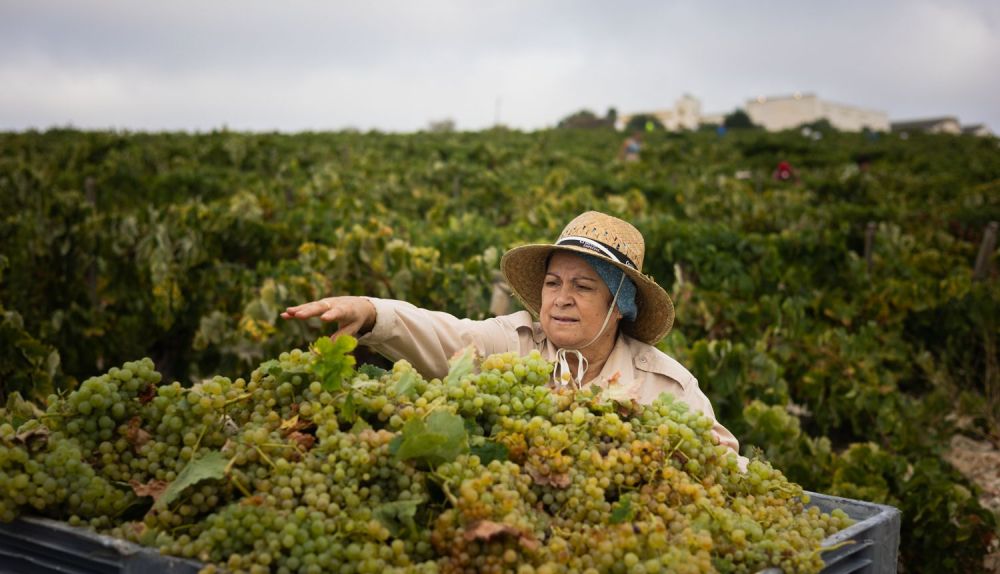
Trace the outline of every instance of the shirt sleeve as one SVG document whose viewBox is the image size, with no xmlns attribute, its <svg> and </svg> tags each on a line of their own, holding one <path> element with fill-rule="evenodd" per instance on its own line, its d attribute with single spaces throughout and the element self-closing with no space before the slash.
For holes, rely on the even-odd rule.
<svg viewBox="0 0 1000 574">
<path fill-rule="evenodd" d="M 520 337 L 518 331 L 521 327 L 531 328 L 531 317 L 526 311 L 479 321 L 458 318 L 447 313 L 423 309 L 406 302 L 368 297 L 376 310 L 376 320 L 372 330 L 358 339 L 359 344 L 370 348 L 394 361 L 404 359 L 411 363 L 425 377 L 444 377 L 449 369 L 448 359 L 471 344 L 481 356 L 510 351 L 520 351 Z"/>
<path fill-rule="evenodd" d="M 749 461 L 746 457 L 739 454 L 739 443 L 735 436 L 715 418 L 714 410 L 709 399 L 700 388 L 696 379 L 692 376 L 690 380 L 684 385 L 684 393 L 683 400 L 692 407 L 698 410 L 713 421 L 713 433 L 719 441 L 719 444 L 728 448 L 737 455 L 737 461 L 741 470 L 745 472 Z"/>
<path fill-rule="evenodd" d="M 731 432 L 719 422 L 715 415 L 712 404 L 700 387 L 697 378 L 677 361 L 665 353 L 645 344 L 635 344 L 633 351 L 637 359 L 636 366 L 641 371 L 647 371 L 651 376 L 644 379 L 643 388 L 638 391 L 640 402 L 650 403 L 663 392 L 668 392 L 676 396 L 691 408 L 700 412 L 711 420 L 713 424 L 712 432 L 721 445 L 731 450 L 736 456 L 741 469 L 745 470 L 749 460 L 739 455 L 739 442 Z"/>
</svg>

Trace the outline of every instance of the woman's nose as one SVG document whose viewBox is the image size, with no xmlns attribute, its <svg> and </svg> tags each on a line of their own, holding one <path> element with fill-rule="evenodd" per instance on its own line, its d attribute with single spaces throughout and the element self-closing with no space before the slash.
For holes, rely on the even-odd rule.
<svg viewBox="0 0 1000 574">
<path fill-rule="evenodd" d="M 559 289 L 556 295 L 555 300 L 556 305 L 562 307 L 568 306 L 573 303 L 573 299 L 571 295 L 571 291 L 565 286 Z"/>
</svg>

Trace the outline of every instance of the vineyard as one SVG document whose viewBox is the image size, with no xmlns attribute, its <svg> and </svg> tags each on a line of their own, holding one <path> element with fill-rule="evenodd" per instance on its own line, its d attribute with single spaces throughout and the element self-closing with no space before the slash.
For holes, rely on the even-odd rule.
<svg viewBox="0 0 1000 574">
<path fill-rule="evenodd" d="M 902 511 L 901 570 L 975 572 L 998 550 L 998 507 L 983 506 L 979 488 L 946 460 L 954 436 L 1000 445 L 1000 290 L 995 221 L 1000 220 L 1000 149 L 993 138 L 825 133 L 821 139 L 757 132 L 649 134 L 638 163 L 615 161 L 622 134 L 601 130 L 419 134 L 131 134 L 56 130 L 0 135 L 0 396 L 6 405 L 0 434 L 0 469 L 43 437 L 25 420 L 54 417 L 47 431 L 95 437 L 82 451 L 133 450 L 136 428 L 125 442 L 101 438 L 139 414 L 159 421 L 163 447 L 145 464 L 105 463 L 110 489 L 99 496 L 107 508 L 40 500 L 33 512 L 64 519 L 100 511 L 124 512 L 138 493 L 113 486 L 131 476 L 179 478 L 164 461 L 227 444 L 222 428 L 168 449 L 168 430 L 230 403 L 245 409 L 241 436 L 257 448 L 271 440 L 267 426 L 310 417 L 289 405 L 314 405 L 316 434 L 337 432 L 318 414 L 332 408 L 342 420 L 378 426 L 340 439 L 357 458 L 390 450 L 391 433 L 408 425 L 389 416 L 393 404 L 366 390 L 355 402 L 320 397 L 326 389 L 281 387 L 283 373 L 306 376 L 300 361 L 323 355 L 325 346 L 299 354 L 331 327 L 278 318 L 286 306 L 337 293 L 394 298 L 464 317 L 487 318 L 503 251 L 520 244 L 552 241 L 571 217 L 591 208 L 624 218 L 644 232 L 647 248 L 644 269 L 671 293 L 678 311 L 673 331 L 658 345 L 690 369 L 747 456 L 768 462 L 806 490 L 896 506 Z M 436 455 L 411 444 L 412 458 L 459 483 L 480 462 L 496 476 L 491 498 L 529 489 L 493 452 L 429 462 Z M 601 406 L 586 414 L 539 394 L 508 434 L 561 433 L 562 416 L 599 424 Z M 96 520 L 92 525 L 166 549 L 223 563 L 210 549 L 221 525 L 202 525 L 203 539 L 128 532 Z M 417 376 L 401 384 L 405 365 L 356 375 L 363 389 L 386 384 L 410 403 L 443 390 Z M 704 444 L 683 456 L 713 463 L 701 470 L 722 488 L 703 495 L 716 502 L 749 494 Z M 99 394 L 137 401 L 145 383 L 157 381 L 160 396 L 135 409 L 102 397 L 83 411 L 108 409 L 106 428 L 67 427 Z M 501 414 L 489 397 L 511 396 L 494 388 L 475 406 L 456 407 L 472 423 L 465 440 L 478 441 Z M 411 528 L 421 490 L 409 474 L 411 499 L 384 512 L 392 531 Z M 476 531 L 473 542 L 520 537 L 545 530 L 531 517 L 518 530 Z M 386 551 L 389 557 L 423 556 L 438 531 Z M 561 525 L 568 532 L 591 517 L 629 512 L 628 497 Z M 700 540 L 687 535 L 674 547 L 679 564 L 697 560 Z M 268 506 L 243 505 L 224 520 L 262 521 Z M 210 497 L 240 496 L 238 486 L 224 493 L 205 486 L 189 512 L 203 512 Z M 775 182 L 770 172 L 783 159 L 796 167 L 798 182 Z M 317 481 L 318 467 L 286 466 L 285 480 Z M 632 445 L 651 440 L 636 422 L 635 437 L 617 427 L 602 430 Z M 265 465 L 252 454 L 228 452 L 248 476 Z M 727 545 L 748 534 L 723 519 L 714 525 Z M 753 476 L 785 489 L 784 478 L 755 461 Z M 639 417 L 655 428 L 674 406 L 662 404 Z M 161 514 L 153 529 L 182 526 L 189 517 Z M 585 552 L 582 535 L 566 533 L 565 546 Z M 65 461 L 71 449 L 50 446 L 49 461 Z M 739 571 L 731 558 L 711 558 L 718 570 Z M 14 511 L 1 503 L 4 521 L 30 510 L 27 502 Z M 767 551 L 754 547 L 739 556 L 768 562 Z M 525 359 L 518 372 L 544 372 L 544 366 Z M 252 387 L 263 393 L 260 405 L 246 405 Z M 191 412 L 166 412 L 171 397 Z M 3 475 L 8 493 L 23 480 Z M 508 357 L 495 374 L 518 369 Z M 691 417 L 687 431 L 698 435 L 700 422 Z M 536 479 L 533 496 L 552 486 Z M 377 471 L 398 474 L 403 467 L 390 465 Z M 820 531 L 842 519 L 826 517 Z M 468 386 L 471 374 L 450 382 Z M 363 546 L 354 558 L 371 558 Z"/>
</svg>

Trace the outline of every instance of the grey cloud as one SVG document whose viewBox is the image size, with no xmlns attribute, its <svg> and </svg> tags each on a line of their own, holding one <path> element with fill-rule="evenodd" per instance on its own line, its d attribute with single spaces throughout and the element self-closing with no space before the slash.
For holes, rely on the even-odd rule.
<svg viewBox="0 0 1000 574">
<path fill-rule="evenodd" d="M 222 0 L 152 3 L 103 0 L 19 2 L 0 0 L 0 83 L 11 87 L 0 92 L 0 130 L 71 122 L 84 127 L 207 129 L 226 123 L 237 129 L 334 129 L 345 126 L 399 130 L 419 129 L 431 118 L 453 117 L 464 128 L 475 129 L 492 124 L 497 97 L 501 99 L 501 120 L 516 127 L 540 128 L 583 106 L 599 112 L 612 105 L 623 112 L 667 106 L 686 91 L 702 99 L 705 111 L 726 111 L 759 94 L 812 91 L 827 99 L 885 110 L 893 117 L 954 113 L 967 123 L 986 121 L 1000 130 L 1000 111 L 992 96 L 1000 91 L 1000 81 L 993 70 L 1000 58 L 1000 10 L 995 3 L 969 0 L 814 3 L 790 2 L 607 2 L 565 0 L 526 2 L 425 0 L 420 2 L 342 2 Z"/>
</svg>

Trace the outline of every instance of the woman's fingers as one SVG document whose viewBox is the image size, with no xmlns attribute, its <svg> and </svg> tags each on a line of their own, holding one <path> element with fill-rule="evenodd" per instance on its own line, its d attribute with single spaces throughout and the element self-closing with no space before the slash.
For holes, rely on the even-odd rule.
<svg viewBox="0 0 1000 574">
<path fill-rule="evenodd" d="M 281 315 L 284 319 L 306 319 L 329 312 L 333 306 L 331 302 L 332 298 L 325 298 L 320 300 L 307 303 L 287 308 Z M 325 320 L 334 320 L 332 319 L 326 319 L 322 317 Z"/>
<path fill-rule="evenodd" d="M 348 323 L 342 323 L 338 329 L 334 333 L 330 335 L 330 339 L 335 339 L 341 335 L 348 335 L 353 336 L 357 334 L 363 322 L 355 320 Z"/>
<path fill-rule="evenodd" d="M 349 317 L 349 308 L 345 308 L 345 306 L 334 303 L 329 305 L 321 312 L 320 319 L 327 322 L 340 322 Z"/>
<path fill-rule="evenodd" d="M 376 312 L 371 302 L 363 297 L 340 296 L 338 297 L 329 297 L 315 301 L 287 308 L 281 315 L 284 319 L 298 319 L 303 320 L 318 316 L 324 322 L 338 322 L 338 328 L 333 336 L 344 334 L 353 335 L 371 330 L 374 324 Z"/>
<path fill-rule="evenodd" d="M 297 318 L 302 311 L 310 304 L 309 303 L 303 304 L 289 307 L 281 314 L 282 318 L 288 319 L 291 318 Z"/>
</svg>

